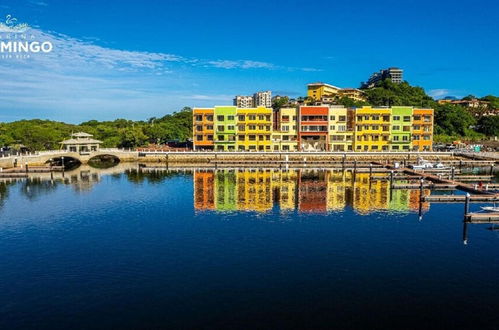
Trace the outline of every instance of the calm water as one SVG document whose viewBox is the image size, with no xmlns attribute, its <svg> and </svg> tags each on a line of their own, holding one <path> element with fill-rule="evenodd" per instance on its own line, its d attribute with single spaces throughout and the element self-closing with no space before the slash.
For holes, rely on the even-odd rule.
<svg viewBox="0 0 499 330">
<path fill-rule="evenodd" d="M 468 245 L 463 244 L 463 204 L 422 204 L 423 220 L 419 221 L 419 191 L 391 190 L 387 181 L 371 181 L 363 174 L 315 171 L 197 171 L 193 173 L 139 173 L 132 164 L 105 170 L 82 168 L 52 183 L 47 178 L 0 185 L 0 328 L 255 328 L 297 327 L 308 328 L 434 328 L 497 328 L 499 319 L 499 231 L 490 230 L 491 224 L 472 224 L 467 227 Z M 478 210 L 481 204 L 472 204 L 472 210 Z"/>
</svg>

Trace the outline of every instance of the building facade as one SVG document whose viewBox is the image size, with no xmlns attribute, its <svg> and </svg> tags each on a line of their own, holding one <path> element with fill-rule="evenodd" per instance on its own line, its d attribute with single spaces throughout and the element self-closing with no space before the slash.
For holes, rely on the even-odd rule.
<svg viewBox="0 0 499 330">
<path fill-rule="evenodd" d="M 253 96 L 245 96 L 239 95 L 235 97 L 232 104 L 238 108 L 250 108 L 254 106 Z"/>
<path fill-rule="evenodd" d="M 412 131 L 412 149 L 420 151 L 431 151 L 433 143 L 434 114 L 433 109 L 414 109 L 412 116 L 413 120 Z"/>
<path fill-rule="evenodd" d="M 274 129 L 272 133 L 272 143 L 273 147 L 272 150 L 277 151 L 298 151 L 298 130 L 297 126 L 298 120 L 298 109 L 295 107 L 291 108 L 282 108 L 274 113 Z"/>
<path fill-rule="evenodd" d="M 335 105 L 321 105 L 319 106 L 299 106 L 282 108 L 276 111 L 266 107 L 238 108 L 234 106 L 217 106 L 213 108 L 194 108 L 193 113 L 193 144 L 195 150 L 238 151 L 330 151 L 343 152 L 352 151 L 365 152 L 388 151 L 431 151 L 433 142 L 434 113 L 432 109 L 421 109 L 401 106 L 387 107 L 376 107 L 366 106 L 358 108 L 347 108 Z"/>
<path fill-rule="evenodd" d="M 253 106 L 256 107 L 262 107 L 271 108 L 272 106 L 272 95 L 271 91 L 261 91 L 263 92 L 258 92 L 253 95 Z"/>
<path fill-rule="evenodd" d="M 391 110 L 388 108 L 373 108 L 369 106 L 363 107 L 355 110 L 355 128 L 354 151 L 389 151 L 390 133 L 390 120 Z"/>
<path fill-rule="evenodd" d="M 271 151 L 271 147 L 272 143 L 271 139 L 272 131 L 272 109 L 265 107 L 257 107 L 255 108 L 249 108 L 237 109 L 237 134 L 236 145 L 238 151 Z"/>
<path fill-rule="evenodd" d="M 325 97 L 331 97 L 337 95 L 339 91 L 341 88 L 328 84 L 322 82 L 318 82 L 316 83 L 312 83 L 307 85 L 307 96 L 315 101 L 320 101 Z"/>
<path fill-rule="evenodd" d="M 390 151 L 411 151 L 411 138 L 412 118 L 412 114 L 413 110 L 412 107 L 392 107 L 391 112 L 390 147 Z"/>
<path fill-rule="evenodd" d="M 193 146 L 194 150 L 214 150 L 214 108 L 194 108 L 193 111 Z"/>
</svg>

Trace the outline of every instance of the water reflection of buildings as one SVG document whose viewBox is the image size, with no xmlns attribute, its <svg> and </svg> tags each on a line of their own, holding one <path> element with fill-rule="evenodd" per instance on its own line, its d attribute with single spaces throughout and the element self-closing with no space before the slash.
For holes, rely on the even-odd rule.
<svg viewBox="0 0 499 330">
<path fill-rule="evenodd" d="M 271 209 L 275 203 L 283 211 L 296 209 L 301 212 L 325 212 L 341 210 L 349 206 L 363 215 L 377 210 L 414 211 L 419 211 L 419 190 L 407 190 L 391 189 L 388 180 L 374 176 L 371 180 L 368 173 L 357 173 L 354 177 L 353 172 L 313 170 L 267 170 L 194 170 L 194 205 L 197 210 L 215 210 L 219 211 L 242 210 L 249 210 L 263 212 Z M 429 209 L 429 203 L 423 203 L 423 210 Z"/>
</svg>

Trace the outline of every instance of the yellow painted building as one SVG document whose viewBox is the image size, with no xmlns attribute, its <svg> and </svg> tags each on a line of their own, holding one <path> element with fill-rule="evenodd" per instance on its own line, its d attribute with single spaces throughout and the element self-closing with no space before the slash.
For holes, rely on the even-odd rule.
<svg viewBox="0 0 499 330">
<path fill-rule="evenodd" d="M 329 145 L 328 150 L 333 151 L 353 151 L 353 127 L 352 123 L 353 119 L 353 112 L 342 106 L 329 106 L 328 123 L 329 124 L 328 131 L 328 143 Z"/>
<path fill-rule="evenodd" d="M 359 89 L 353 88 L 343 88 L 338 91 L 339 97 L 347 97 L 352 99 L 356 101 L 366 101 L 366 97 L 365 92 Z"/>
<path fill-rule="evenodd" d="M 274 130 L 272 133 L 272 151 L 294 151 L 298 150 L 297 129 L 297 115 L 298 109 L 293 107 L 294 108 L 282 108 L 275 113 Z"/>
<path fill-rule="evenodd" d="M 389 151 L 390 135 L 390 124 L 391 108 L 373 108 L 369 106 L 365 106 L 361 108 L 357 108 L 355 112 L 355 128 L 354 151 Z"/>
<path fill-rule="evenodd" d="M 316 101 L 321 101 L 323 97 L 327 97 L 337 95 L 339 91 L 341 88 L 328 84 L 320 82 L 316 82 L 318 83 L 312 83 L 307 85 L 307 96 L 312 99 Z"/>
<path fill-rule="evenodd" d="M 237 127 L 236 150 L 243 151 L 271 151 L 271 147 L 272 143 L 271 139 L 272 131 L 272 114 L 273 110 L 271 108 L 261 107 L 255 108 L 237 108 Z"/>
<path fill-rule="evenodd" d="M 326 176 L 327 188 L 327 211 L 336 211 L 344 209 L 347 205 L 348 199 L 348 191 L 352 185 L 352 172 L 342 171 L 328 171 Z"/>
</svg>

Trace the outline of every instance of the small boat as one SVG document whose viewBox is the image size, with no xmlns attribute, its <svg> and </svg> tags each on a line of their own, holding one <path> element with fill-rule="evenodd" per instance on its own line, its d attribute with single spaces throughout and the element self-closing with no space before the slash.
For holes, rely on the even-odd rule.
<svg viewBox="0 0 499 330">
<path fill-rule="evenodd" d="M 494 205 L 495 206 L 489 206 L 481 207 L 482 210 L 486 212 L 499 212 L 499 207 L 498 207 Z"/>
</svg>

